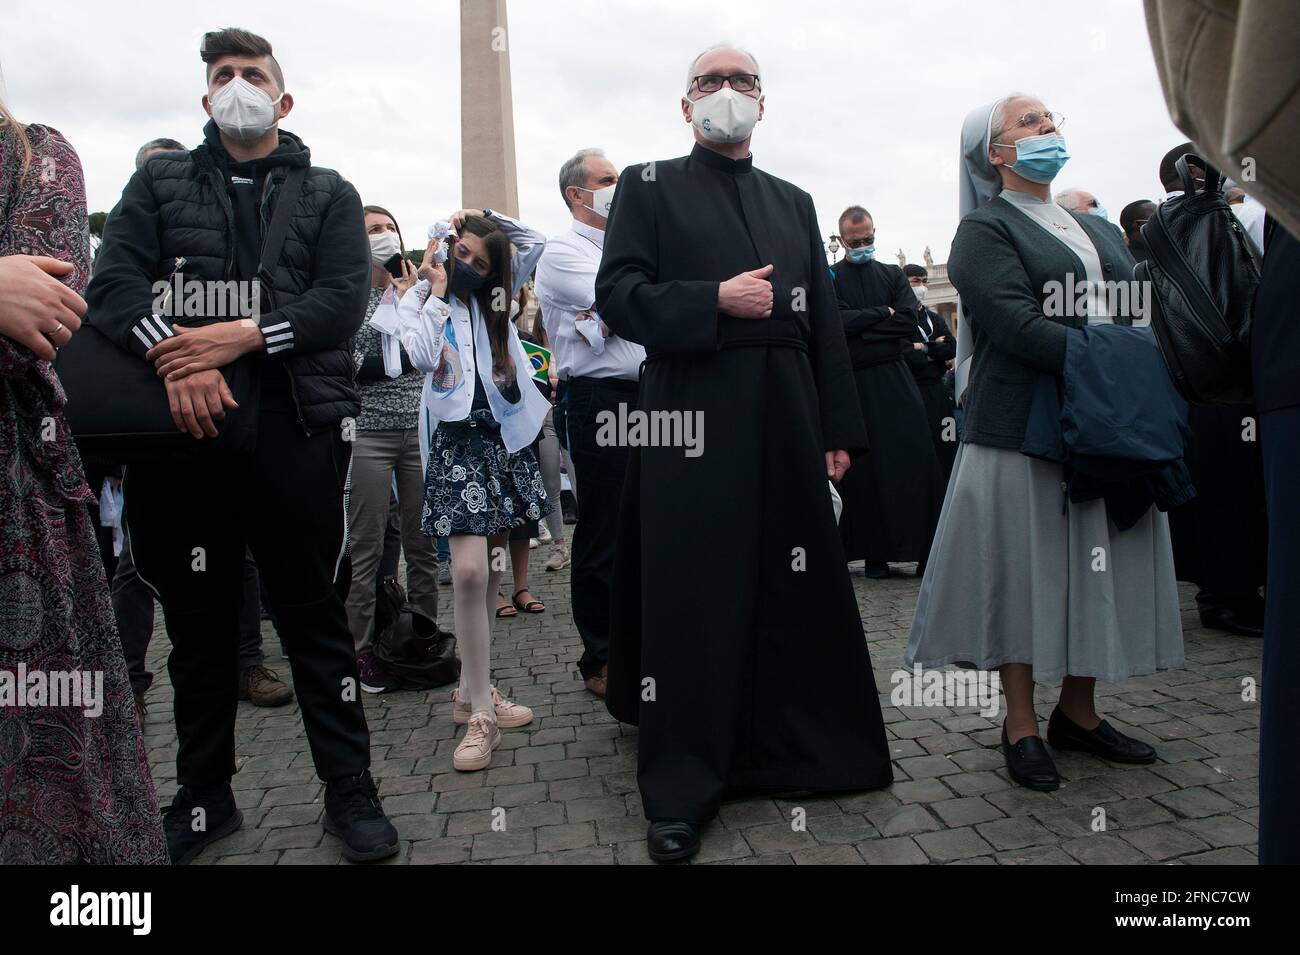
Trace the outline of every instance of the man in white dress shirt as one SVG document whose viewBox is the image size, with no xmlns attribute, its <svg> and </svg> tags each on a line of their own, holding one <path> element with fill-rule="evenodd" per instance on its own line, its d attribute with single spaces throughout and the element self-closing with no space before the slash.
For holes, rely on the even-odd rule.
<svg viewBox="0 0 1300 955">
<path fill-rule="evenodd" d="M 630 450 L 625 446 L 600 446 L 597 442 L 598 416 L 603 410 L 617 414 L 620 403 L 634 409 L 644 348 L 613 334 L 594 310 L 594 284 L 603 249 L 606 220 L 618 178 L 617 169 L 599 149 L 582 149 L 562 165 L 558 185 L 574 219 L 570 230 L 549 240 L 535 275 L 535 291 L 560 378 L 566 379 L 567 433 L 580 511 L 572 542 L 571 586 L 573 619 L 585 646 L 579 665 L 587 690 L 604 697 L 608 651 L 610 588 L 619 502 Z"/>
<path fill-rule="evenodd" d="M 1262 257 L 1264 242 L 1264 228 L 1267 211 L 1259 201 L 1244 191 L 1241 187 L 1231 180 L 1224 180 L 1225 198 L 1248 236 L 1254 244 L 1256 252 Z"/>
</svg>

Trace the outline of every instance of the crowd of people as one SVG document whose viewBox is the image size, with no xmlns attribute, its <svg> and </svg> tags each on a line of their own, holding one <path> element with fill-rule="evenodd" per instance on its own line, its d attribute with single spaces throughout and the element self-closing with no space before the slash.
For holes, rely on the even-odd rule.
<svg viewBox="0 0 1300 955">
<path fill-rule="evenodd" d="M 387 206 L 368 202 L 283 126 L 294 100 L 268 40 L 233 28 L 203 37 L 207 123 L 196 149 L 169 138 L 145 143 L 92 261 L 80 161 L 59 132 L 0 113 L 0 596 L 0 662 L 5 672 L 103 673 L 103 713 L 64 703 L 0 709 L 15 745 L 0 768 L 0 862 L 185 863 L 242 824 L 233 792 L 238 701 L 277 707 L 296 697 L 324 797 L 323 824 L 353 862 L 388 858 L 400 845 L 370 773 L 370 740 L 361 695 L 404 688 L 384 649 L 397 612 L 457 646 L 455 770 L 487 769 L 503 735 L 534 720 L 491 681 L 492 634 L 506 617 L 547 612 L 529 588 L 529 545 L 549 541 L 546 571 L 568 570 L 580 681 L 621 721 L 635 725 L 649 855 L 660 863 L 691 858 L 723 801 L 741 794 L 875 790 L 894 781 L 880 701 L 851 575 L 885 578 L 914 562 L 921 588 L 904 659 L 876 665 L 997 671 L 1007 704 L 1001 746 L 1010 779 L 1034 791 L 1061 785 L 1052 752 L 1077 749 L 1116 763 L 1154 763 L 1159 749 L 1122 732 L 1097 712 L 1095 686 L 1185 665 L 1177 580 L 1195 582 L 1201 623 L 1230 637 L 1265 637 L 1260 861 L 1297 861 L 1300 839 L 1283 803 L 1295 784 L 1296 705 L 1283 682 L 1296 672 L 1295 505 L 1287 490 L 1300 447 L 1293 340 L 1299 206 L 1276 181 L 1262 206 L 1245 180 L 1227 195 L 1263 272 L 1254 312 L 1256 404 L 1192 405 L 1186 433 L 1177 429 L 1175 384 L 1155 363 L 1145 301 L 1105 295 L 1150 256 L 1141 227 L 1223 162 L 1204 138 L 1175 145 L 1115 225 L 1093 192 L 1055 187 L 1069 156 L 1061 116 L 1034 95 L 1013 92 L 971 111 L 961 129 L 960 218 L 947 271 L 961 299 L 955 322 L 926 305 L 929 271 L 876 258 L 877 223 L 865 204 L 845 208 L 836 227 L 844 258 L 828 263 L 812 196 L 756 166 L 752 145 L 766 105 L 758 60 L 733 45 L 712 46 L 689 63 L 680 102 L 690 153 L 620 169 L 601 149 L 581 148 L 557 172 L 571 228 L 550 239 L 499 209 L 459 208 L 411 245 Z M 1059 454 L 1064 380 L 1110 392 L 1105 409 L 1145 406 L 1154 422 L 1146 439 L 1187 442 L 1159 482 Z M 155 599 L 171 642 L 178 793 L 160 813 L 142 739 Z M 177 431 L 165 454 L 81 439 L 62 412 L 70 400 L 164 405 Z M 59 351 L 93 334 L 159 379 L 150 394 L 60 375 Z M 253 289 L 233 313 L 180 314 L 157 291 L 175 277 Z M 648 416 L 697 416 L 706 426 L 700 448 L 608 436 L 630 409 Z M 292 669 L 292 687 L 264 665 L 263 619 L 269 619 Z M 1041 734 L 1033 689 L 1059 681 L 1059 700 Z M 566 479 L 579 512 L 569 543 L 560 504 Z M 1079 307 L 1060 312 L 1051 296 L 1080 286 Z"/>
</svg>

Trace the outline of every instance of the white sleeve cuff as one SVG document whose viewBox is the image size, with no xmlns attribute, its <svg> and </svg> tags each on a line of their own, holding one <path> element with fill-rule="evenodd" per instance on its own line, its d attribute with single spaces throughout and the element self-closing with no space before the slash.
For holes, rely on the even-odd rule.
<svg viewBox="0 0 1300 955">
<path fill-rule="evenodd" d="M 260 328 L 265 338 L 266 352 L 270 354 L 292 349 L 295 343 L 293 328 L 290 322 L 284 321 L 269 325 L 265 325 Z"/>
<path fill-rule="evenodd" d="M 168 322 L 156 314 L 151 314 L 145 316 L 133 325 L 131 329 L 132 333 L 139 341 L 147 352 L 166 338 L 174 337 L 175 333 Z"/>
</svg>

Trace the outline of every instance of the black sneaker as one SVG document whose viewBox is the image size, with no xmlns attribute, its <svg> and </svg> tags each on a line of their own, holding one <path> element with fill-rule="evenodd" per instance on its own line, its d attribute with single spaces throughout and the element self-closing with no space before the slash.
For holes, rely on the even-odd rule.
<svg viewBox="0 0 1300 955">
<path fill-rule="evenodd" d="M 371 651 L 364 651 L 357 659 L 361 690 L 365 692 L 375 694 L 387 693 L 399 688 L 398 684 L 388 674 L 383 666 Z"/>
<path fill-rule="evenodd" d="M 342 839 L 344 856 L 352 862 L 374 861 L 390 857 L 398 852 L 398 833 L 383 811 L 376 787 L 369 770 L 358 776 L 351 776 L 329 782 L 326 787 L 323 823 L 325 831 Z"/>
<path fill-rule="evenodd" d="M 208 787 L 181 787 L 170 806 L 163 811 L 163 821 L 171 862 L 175 865 L 187 865 L 208 845 L 236 831 L 242 824 L 242 813 L 237 807 L 230 787 L 227 783 Z"/>
</svg>

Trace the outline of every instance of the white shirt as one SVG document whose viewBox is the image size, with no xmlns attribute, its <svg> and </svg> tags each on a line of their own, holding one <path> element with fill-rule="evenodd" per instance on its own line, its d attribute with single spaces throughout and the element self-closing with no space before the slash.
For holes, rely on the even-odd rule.
<svg viewBox="0 0 1300 955">
<path fill-rule="evenodd" d="M 595 313 L 595 323 L 584 321 L 584 328 L 591 338 L 584 337 L 576 322 L 578 312 L 592 310 L 595 293 L 594 285 L 603 249 L 604 231 L 574 220 L 570 230 L 549 240 L 536 270 L 534 288 L 543 316 L 543 323 L 552 346 L 558 374 L 561 378 L 590 377 L 638 380 L 640 366 L 645 357 L 644 347 L 613 334 L 602 336 L 600 332 L 600 316 Z"/>
<path fill-rule="evenodd" d="M 1258 252 L 1263 253 L 1266 210 L 1264 206 L 1251 196 L 1247 194 L 1241 203 L 1231 205 L 1232 210 L 1239 220 L 1243 228 L 1255 245 Z"/>
<path fill-rule="evenodd" d="M 1046 233 L 1053 236 L 1078 256 L 1085 269 L 1085 276 L 1074 276 L 1075 290 L 1066 289 L 1066 294 L 1072 298 L 1083 292 L 1085 296 L 1083 305 L 1088 324 L 1112 324 L 1114 318 L 1109 314 L 1101 261 L 1091 238 L 1075 218 L 1067 211 L 1053 202 L 1010 189 L 1004 189 L 1000 194 L 1002 198 L 1028 217 Z M 1142 319 L 1134 319 L 1133 325 L 1145 324 Z"/>
</svg>

